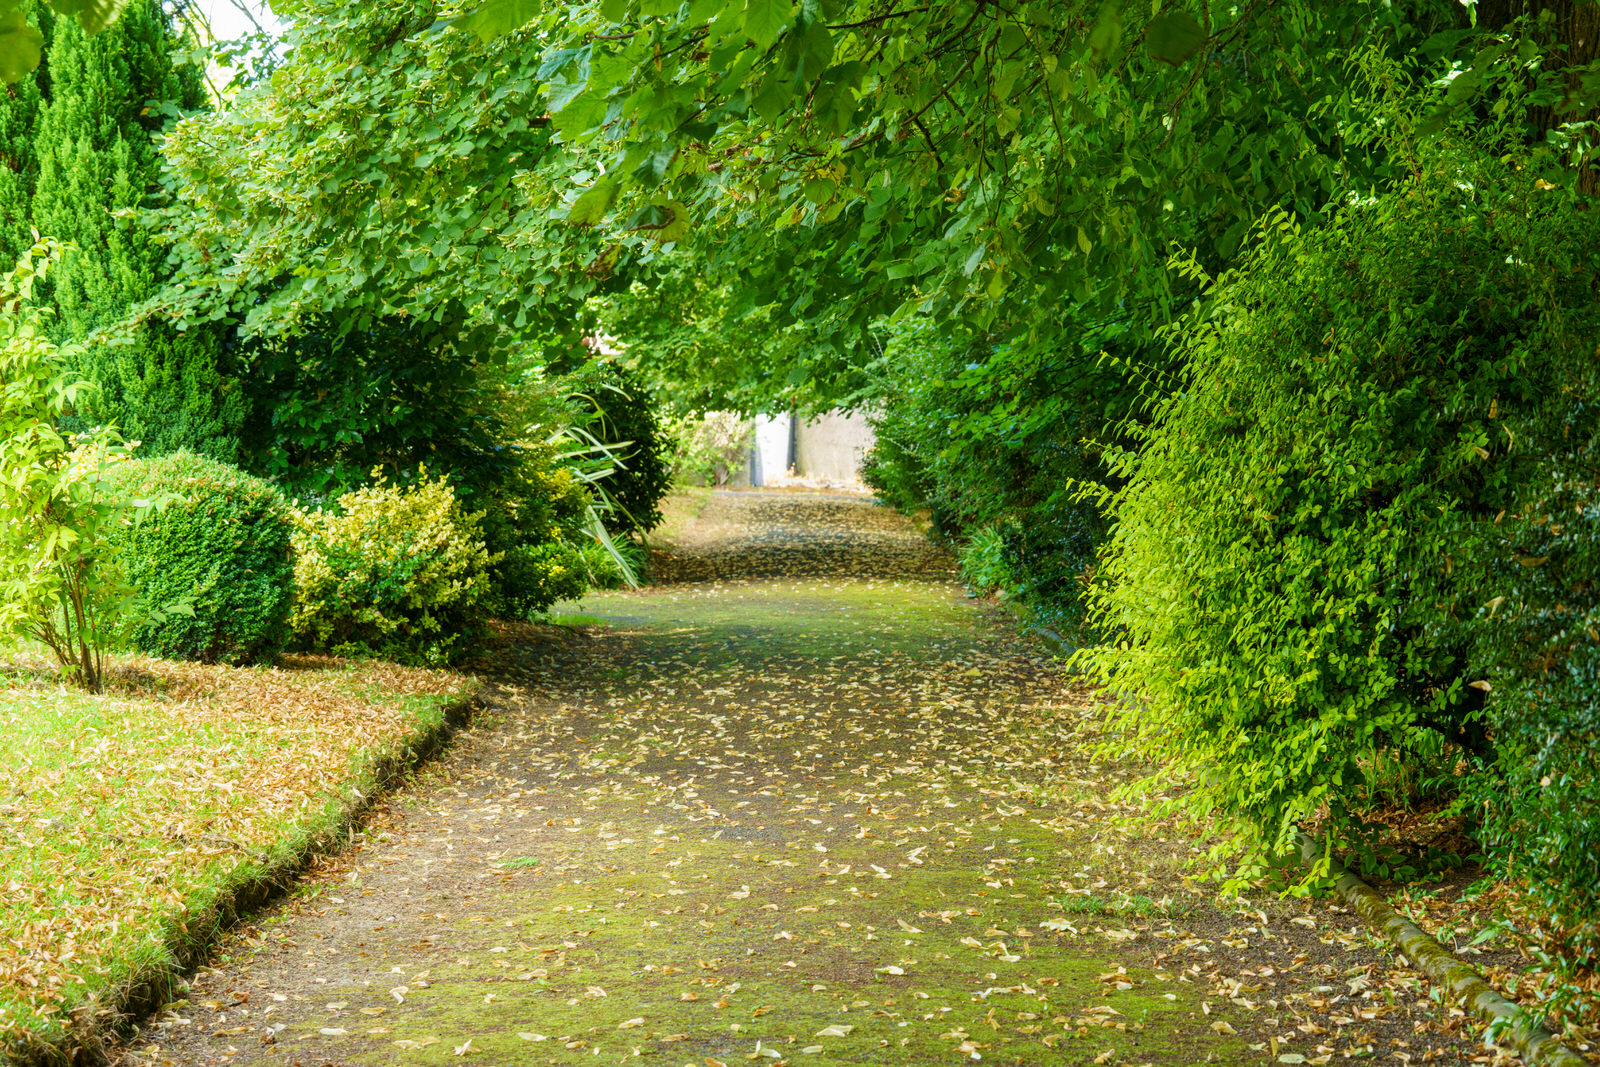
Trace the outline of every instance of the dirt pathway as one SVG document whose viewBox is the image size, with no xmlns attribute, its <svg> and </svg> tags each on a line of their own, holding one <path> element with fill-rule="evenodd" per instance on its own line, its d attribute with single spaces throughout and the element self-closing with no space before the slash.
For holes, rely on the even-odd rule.
<svg viewBox="0 0 1600 1067">
<path fill-rule="evenodd" d="M 1271 901 L 1223 911 L 1179 876 L 1190 841 L 1130 837 L 1108 792 L 1130 770 L 1089 761 L 1094 711 L 1039 649 L 1018 638 L 995 612 L 965 599 L 944 558 L 901 521 L 857 498 L 719 493 L 667 562 L 677 578 L 714 579 L 588 599 L 580 635 L 508 648 L 495 660 L 490 712 L 441 766 L 287 903 L 231 940 L 191 990 L 128 1049 L 128 1062 L 203 1064 L 578 1064 L 643 1059 L 663 1064 L 1155 1064 L 1471 1060 L 1473 1049 L 1407 972 L 1390 967 L 1349 915 Z"/>
</svg>

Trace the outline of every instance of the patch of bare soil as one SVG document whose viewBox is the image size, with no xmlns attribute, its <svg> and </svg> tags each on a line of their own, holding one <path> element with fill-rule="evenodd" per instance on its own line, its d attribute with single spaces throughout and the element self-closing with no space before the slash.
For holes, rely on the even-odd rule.
<svg viewBox="0 0 1600 1067">
<path fill-rule="evenodd" d="M 1488 1062 L 1468 1028 L 1340 907 L 1272 898 L 1221 905 L 1188 875 L 1199 842 L 1181 832 L 1142 831 L 1112 791 L 1133 769 L 1089 754 L 1104 737 L 1096 702 L 996 612 L 965 599 L 945 557 L 906 522 L 855 497 L 718 493 L 657 565 L 680 583 L 590 598 L 574 610 L 607 623 L 549 637 L 505 631 L 479 667 L 492 673 L 491 711 L 423 784 L 393 800 L 365 834 L 280 907 L 238 932 L 177 1002 L 127 1047 L 127 1064 L 583 1064 L 642 1060 L 664 1064 L 1102 1064 Z"/>
</svg>

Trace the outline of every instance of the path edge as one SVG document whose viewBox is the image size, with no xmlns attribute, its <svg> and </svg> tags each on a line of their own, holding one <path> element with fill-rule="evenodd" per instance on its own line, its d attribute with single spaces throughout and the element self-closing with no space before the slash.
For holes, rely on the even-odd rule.
<svg viewBox="0 0 1600 1067">
<path fill-rule="evenodd" d="M 1548 1067 L 1587 1067 L 1589 1061 L 1561 1044 L 1557 1037 L 1515 1003 L 1494 990 L 1478 972 L 1460 960 L 1429 934 L 1397 912 L 1381 894 L 1346 868 L 1330 849 L 1303 832 L 1296 836 L 1302 864 L 1312 870 L 1326 860 L 1339 897 L 1390 943 L 1396 951 L 1486 1025 L 1507 1019 L 1509 1040 L 1527 1063 Z"/>
<path fill-rule="evenodd" d="M 204 906 L 167 923 L 162 938 L 169 958 L 152 964 L 74 1010 L 70 1024 L 61 1038 L 0 1047 L 0 1061 L 22 1067 L 98 1067 L 112 1062 L 114 1052 L 152 1014 L 166 1004 L 233 926 L 289 891 L 315 858 L 341 851 L 351 831 L 362 824 L 375 805 L 444 752 L 458 732 L 486 707 L 483 684 L 476 681 L 468 693 L 443 705 L 437 720 L 428 723 L 398 750 L 387 753 L 348 784 L 327 813 L 309 824 L 300 836 L 278 844 L 261 862 L 240 865 L 238 881 L 227 883 L 218 896 Z"/>
</svg>

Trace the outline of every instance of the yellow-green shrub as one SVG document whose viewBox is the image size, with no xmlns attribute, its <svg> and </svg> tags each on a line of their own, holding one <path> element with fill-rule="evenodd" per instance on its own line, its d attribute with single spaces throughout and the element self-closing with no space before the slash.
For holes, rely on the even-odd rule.
<svg viewBox="0 0 1600 1067">
<path fill-rule="evenodd" d="M 424 475 L 416 484 L 405 488 L 384 482 L 341 495 L 334 510 L 295 512 L 296 601 L 289 621 L 298 640 L 311 647 L 338 652 L 374 652 L 400 660 L 445 662 L 459 651 L 466 633 L 476 621 L 474 610 L 491 589 L 491 569 L 499 557 L 487 550 L 480 527 L 481 513 L 467 513 L 461 506 L 448 479 Z"/>
</svg>

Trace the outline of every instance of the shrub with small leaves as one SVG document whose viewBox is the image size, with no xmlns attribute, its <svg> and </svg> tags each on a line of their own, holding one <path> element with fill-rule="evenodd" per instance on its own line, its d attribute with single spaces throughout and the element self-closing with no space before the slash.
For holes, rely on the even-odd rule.
<svg viewBox="0 0 1600 1067">
<path fill-rule="evenodd" d="M 1012 591 L 1012 575 L 1006 566 L 1004 537 L 997 525 L 987 525 L 976 530 L 959 551 L 958 560 L 962 580 L 975 592 L 983 596 L 998 592 L 1004 594 Z"/>
<path fill-rule="evenodd" d="M 559 541 L 544 544 L 520 545 L 508 551 L 500 566 L 503 585 L 503 613 L 511 617 L 529 619 L 544 613 L 553 603 L 581 596 L 590 585 L 582 554 L 573 546 Z"/>
<path fill-rule="evenodd" d="M 1440 774 L 1476 773 L 1502 853 L 1536 865 L 1557 899 L 1594 908 L 1593 688 L 1588 676 L 1594 622 L 1592 444 L 1600 433 L 1594 338 L 1600 335 L 1600 251 L 1588 207 L 1534 186 L 1520 169 L 1440 154 L 1420 177 L 1311 231 L 1275 215 L 1236 271 L 1222 277 L 1175 337 L 1189 368 L 1114 466 L 1128 484 L 1110 501 L 1116 522 L 1095 588 L 1099 621 L 1115 639 L 1086 658 L 1108 690 L 1125 695 L 1123 739 L 1194 773 L 1179 803 L 1204 818 L 1234 817 L 1241 850 L 1254 862 L 1287 847 L 1302 822 L 1361 845 L 1363 805 L 1378 792 L 1382 753 L 1417 766 L 1439 753 Z"/>
<path fill-rule="evenodd" d="M 166 658 L 233 664 L 270 661 L 284 646 L 285 624 L 293 600 L 294 570 L 290 550 L 292 528 L 289 503 L 274 486 L 227 465 L 185 450 L 165 456 L 133 460 L 115 467 L 109 479 L 128 497 L 156 502 L 161 506 L 140 521 L 124 523 L 113 540 L 128 578 L 137 590 L 137 625 L 132 638 L 140 650 Z"/>
<path fill-rule="evenodd" d="M 500 557 L 486 547 L 480 527 L 481 514 L 464 511 L 449 480 L 424 473 L 416 484 L 404 487 L 384 481 L 340 496 L 335 509 L 318 511 L 295 510 L 296 596 L 290 622 L 297 640 L 310 647 L 342 653 L 374 653 L 405 662 L 444 663 L 458 654 L 475 622 L 475 611 L 491 590 L 492 572 Z"/>
<path fill-rule="evenodd" d="M 478 493 L 484 509 L 481 525 L 485 542 L 498 561 L 492 569 L 491 592 L 482 605 L 488 614 L 508 618 L 528 619 L 543 613 L 555 600 L 581 595 L 583 588 L 570 586 L 584 573 L 581 564 L 565 558 L 576 551 L 566 544 L 580 535 L 592 497 L 586 485 L 560 460 L 551 444 L 516 446 L 514 457 L 501 478 Z"/>
</svg>

